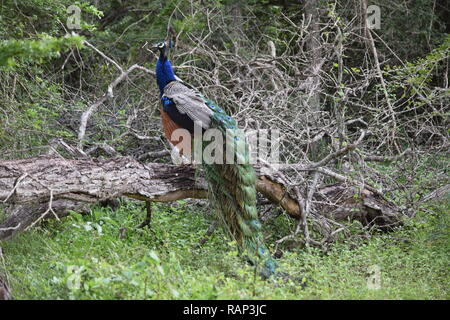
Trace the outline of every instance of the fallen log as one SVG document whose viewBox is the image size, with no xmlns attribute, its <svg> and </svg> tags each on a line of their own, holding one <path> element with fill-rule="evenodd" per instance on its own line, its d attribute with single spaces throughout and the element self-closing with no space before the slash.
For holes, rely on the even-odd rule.
<svg viewBox="0 0 450 320">
<path fill-rule="evenodd" d="M 113 158 L 108 160 L 88 159 L 66 159 L 59 157 L 45 156 L 34 158 L 0 161 L 0 202 L 12 205 L 6 220 L 0 224 L 0 240 L 5 239 L 45 218 L 57 218 L 67 215 L 70 210 L 79 211 L 87 210 L 86 204 L 117 198 L 123 196 L 143 201 L 168 202 L 189 198 L 207 198 L 206 181 L 195 172 L 194 167 L 155 163 L 144 164 L 130 157 Z M 401 213 L 397 207 L 379 195 L 367 189 L 354 188 L 343 183 L 319 187 L 314 197 L 318 199 L 316 209 L 327 218 L 339 221 L 358 220 L 364 225 L 373 224 L 382 227 L 401 224 Z M 272 173 L 255 166 L 258 175 L 257 190 L 273 203 L 282 207 L 292 218 L 299 219 L 301 214 L 297 199 L 289 191 L 290 187 L 276 177 L 276 172 Z M 287 171 L 290 167 L 280 167 L 280 171 Z"/>
</svg>

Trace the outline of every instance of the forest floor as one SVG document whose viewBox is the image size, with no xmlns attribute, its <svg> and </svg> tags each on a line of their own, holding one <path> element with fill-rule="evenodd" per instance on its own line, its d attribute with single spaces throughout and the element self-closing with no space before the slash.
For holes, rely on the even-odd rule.
<svg viewBox="0 0 450 320">
<path fill-rule="evenodd" d="M 0 262 L 0 269 L 5 269 L 15 299 L 450 299 L 450 202 L 448 198 L 429 205 L 417 213 L 416 217 L 407 221 L 404 227 L 390 233 L 372 235 L 369 240 L 357 237 L 334 244 L 329 252 L 303 247 L 294 247 L 284 251 L 284 255 L 278 260 L 281 270 L 308 280 L 304 289 L 298 282 L 278 280 L 264 281 L 255 276 L 255 271 L 238 256 L 235 245 L 227 239 L 221 230 L 216 230 L 210 240 L 199 247 L 199 242 L 204 236 L 209 223 L 202 208 L 182 202 L 155 205 L 150 229 L 135 228 L 146 216 L 143 203 L 124 201 L 117 211 L 106 208 L 93 207 L 91 215 L 84 216 L 74 213 L 60 221 L 49 221 L 2 243 L 4 257 Z M 282 215 L 265 225 L 265 234 L 287 233 L 296 225 Z M 273 237 L 268 239 L 269 244 L 277 240 Z"/>
</svg>

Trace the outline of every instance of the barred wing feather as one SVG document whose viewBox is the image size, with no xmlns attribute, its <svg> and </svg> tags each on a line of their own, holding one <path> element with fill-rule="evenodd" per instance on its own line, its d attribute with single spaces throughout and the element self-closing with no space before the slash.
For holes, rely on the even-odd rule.
<svg viewBox="0 0 450 320">
<path fill-rule="evenodd" d="M 170 99 L 174 102 L 176 107 L 181 114 L 186 114 L 195 122 L 200 122 L 203 129 L 208 129 L 211 124 L 211 117 L 214 112 L 208 107 L 204 98 L 195 91 L 182 83 L 177 81 L 171 81 L 164 89 L 164 96 Z"/>
</svg>

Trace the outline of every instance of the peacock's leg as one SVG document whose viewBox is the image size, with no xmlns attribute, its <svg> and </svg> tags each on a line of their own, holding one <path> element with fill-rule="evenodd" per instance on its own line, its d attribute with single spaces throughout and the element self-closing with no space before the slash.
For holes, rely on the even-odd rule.
<svg viewBox="0 0 450 320">
<path fill-rule="evenodd" d="M 146 217 L 144 221 L 137 227 L 139 228 L 143 228 L 147 226 L 150 226 L 152 215 L 152 211 L 151 204 L 152 206 L 152 201 L 146 201 Z"/>
</svg>

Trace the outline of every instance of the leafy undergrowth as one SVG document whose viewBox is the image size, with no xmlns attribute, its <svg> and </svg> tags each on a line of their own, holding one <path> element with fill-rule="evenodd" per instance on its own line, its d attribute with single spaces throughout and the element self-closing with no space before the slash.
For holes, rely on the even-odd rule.
<svg viewBox="0 0 450 320">
<path fill-rule="evenodd" d="M 151 229 L 136 229 L 144 216 L 143 206 L 135 202 L 124 202 L 116 212 L 102 208 L 93 208 L 91 215 L 83 216 L 75 213 L 61 222 L 53 221 L 17 236 L 13 240 L 3 242 L 4 262 L 0 261 L 6 269 L 15 299 L 449 299 L 450 241 L 449 203 L 443 202 L 432 206 L 421 212 L 401 229 L 389 234 L 374 235 L 370 240 L 353 240 L 335 245 L 327 254 L 315 249 L 295 248 L 286 252 L 278 261 L 282 269 L 292 275 L 310 279 L 305 289 L 297 282 L 277 280 L 264 281 L 255 276 L 254 269 L 240 259 L 233 244 L 217 229 L 211 239 L 200 247 L 198 243 L 204 236 L 208 223 L 200 209 L 190 205 L 187 209 L 183 201 L 171 206 L 160 204 L 154 205 L 153 219 Z M 282 225 L 286 219 L 281 218 L 265 228 L 267 232 Z"/>
</svg>

